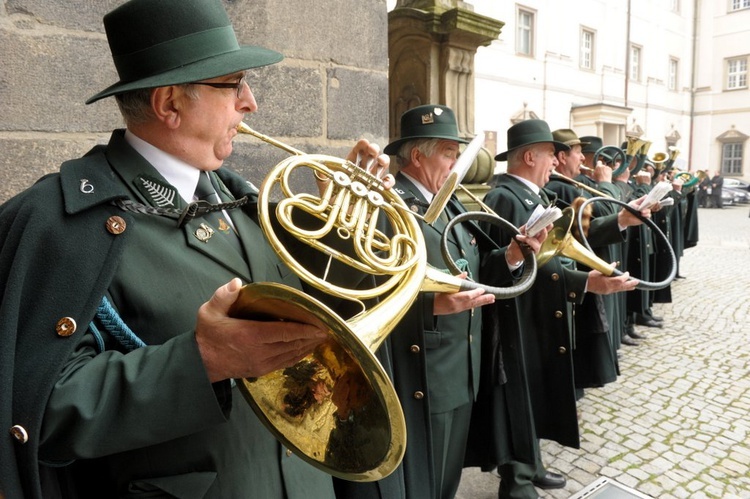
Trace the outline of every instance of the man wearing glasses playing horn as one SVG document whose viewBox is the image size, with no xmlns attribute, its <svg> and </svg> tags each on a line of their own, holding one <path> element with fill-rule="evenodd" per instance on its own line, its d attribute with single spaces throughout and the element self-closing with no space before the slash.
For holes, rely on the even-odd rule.
<svg viewBox="0 0 750 499">
<path fill-rule="evenodd" d="M 259 47 L 239 45 L 220 0 L 130 0 L 106 15 L 103 21 L 120 81 L 90 98 L 87 103 L 115 95 L 128 129 L 114 131 L 108 144 L 94 148 L 82 158 L 70 161 L 0 208 L 2 306 L 3 378 L 2 415 L 4 436 L 0 450 L 0 497 L 95 497 L 332 498 L 332 478 L 285 451 L 241 397 L 232 379 L 258 376 L 295 363 L 327 336 L 315 326 L 291 322 L 257 322 L 227 316 L 243 282 L 274 281 L 300 288 L 300 281 L 288 271 L 267 243 L 254 217 L 256 190 L 243 179 L 221 165 L 231 153 L 237 125 L 258 107 L 246 79 L 246 70 L 280 62 L 282 54 Z M 349 155 L 387 170 L 389 159 L 366 141 L 359 141 Z M 200 186 L 208 190 L 204 206 L 223 207 L 204 216 L 185 209 L 203 196 Z"/>
</svg>

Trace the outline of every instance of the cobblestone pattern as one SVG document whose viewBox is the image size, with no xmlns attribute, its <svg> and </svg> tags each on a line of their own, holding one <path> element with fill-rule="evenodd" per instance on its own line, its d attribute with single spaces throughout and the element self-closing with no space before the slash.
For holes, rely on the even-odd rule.
<svg viewBox="0 0 750 499">
<path fill-rule="evenodd" d="M 589 389 L 579 403 L 582 437 L 580 450 L 565 448 L 553 442 L 543 441 L 543 460 L 548 468 L 565 474 L 568 480 L 565 490 L 540 491 L 541 498 L 567 498 L 603 476 L 658 499 L 685 498 L 750 499 L 750 223 L 747 206 L 699 210 L 699 244 L 686 250 L 680 262 L 681 273 L 688 278 L 672 283 L 672 303 L 654 305 L 655 314 L 665 317 L 664 329 L 637 327 L 637 331 L 648 336 L 638 347 L 622 346 L 621 351 L 621 375 L 617 381 L 599 389 Z M 471 468 L 466 470 L 457 499 L 487 499 L 497 497 L 498 477 Z"/>
</svg>

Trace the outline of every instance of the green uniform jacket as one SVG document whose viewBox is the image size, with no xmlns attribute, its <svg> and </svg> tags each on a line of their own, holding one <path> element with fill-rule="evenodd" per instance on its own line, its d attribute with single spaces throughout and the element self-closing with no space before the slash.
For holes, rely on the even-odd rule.
<svg viewBox="0 0 750 499">
<path fill-rule="evenodd" d="M 620 295 L 600 295 L 587 293 L 581 306 L 576 308 L 575 323 L 576 347 L 574 353 L 574 365 L 577 387 L 582 389 L 599 386 L 616 380 L 619 370 L 616 353 L 624 327 L 624 309 L 619 308 Z M 553 177 L 544 188 L 557 193 L 557 204 L 561 209 L 571 205 L 578 196 L 587 199 L 598 197 L 594 194 Z M 590 244 L 594 253 L 605 262 L 622 262 L 622 253 L 620 246 L 624 241 L 620 240 L 613 244 Z M 619 189 L 609 182 L 597 183 L 584 175 L 579 175 L 575 180 L 619 200 Z M 593 212 L 593 216 L 598 218 L 615 214 L 620 207 L 612 203 L 597 202 L 589 205 Z M 576 263 L 576 269 L 590 271 L 589 267 Z M 596 240 L 596 235 L 589 230 L 586 238 Z"/>
<path fill-rule="evenodd" d="M 573 364 L 573 340 L 572 336 L 573 304 L 582 302 L 587 278 L 586 273 L 570 269 L 564 265 L 562 258 L 556 257 L 538 269 L 536 281 L 530 290 L 513 300 L 497 302 L 494 306 L 497 310 L 499 327 L 507 327 L 509 338 L 520 338 L 520 344 L 514 346 L 514 355 L 525 363 L 525 371 L 528 377 L 529 394 L 538 437 L 553 440 L 570 447 L 579 447 L 579 437 Z M 484 202 L 496 213 L 518 227 L 525 224 L 536 206 L 543 203 L 541 198 L 517 179 L 507 175 L 496 176 L 495 187 L 484 197 Z M 509 236 L 493 228 L 486 228 L 487 233 L 502 245 L 509 243 Z M 503 355 L 506 371 L 519 368 L 508 364 L 509 357 L 504 350 Z M 514 400 L 508 400 L 508 412 L 514 412 Z"/>
<path fill-rule="evenodd" d="M 249 265 L 216 235 L 204 243 L 195 236 L 201 220 L 193 220 L 181 229 L 173 218 L 127 212 L 109 203 L 116 199 L 131 199 L 148 205 L 171 197 L 167 182 L 124 141 L 122 131 L 115 131 L 107 147 L 98 146 L 81 159 L 65 163 L 59 173 L 48 177 L 7 203 L 0 211 L 0 230 L 3 235 L 0 275 L 4 284 L 1 335 L 4 347 L 0 372 L 5 388 L 2 393 L 2 427 L 23 426 L 29 438 L 25 444 L 4 432 L 0 456 L 0 490 L 8 497 L 53 497 L 58 494 L 79 494 L 83 497 L 333 497 L 330 477 L 286 452 L 258 420 L 230 381 L 209 384 L 193 334 L 196 310 L 218 287 L 237 275 L 244 280 L 284 282 L 300 288 L 299 281 L 266 245 L 254 220 L 256 209 L 254 190 L 233 172 L 218 170 L 224 189 L 238 198 L 248 194 L 252 202 L 231 213 L 251 261 Z M 105 351 L 101 354 L 87 329 L 104 294 L 108 296 L 128 326 L 148 345 L 128 353 L 104 333 Z M 59 336 L 55 328 L 61 318 L 70 318 L 76 323 L 71 336 Z M 185 204 L 174 195 L 173 204 L 178 207 Z"/>
<path fill-rule="evenodd" d="M 406 496 L 411 499 L 436 497 L 432 452 L 432 432 L 430 414 L 449 411 L 474 401 L 478 389 L 479 381 L 482 318 L 480 309 L 435 317 L 433 308 L 434 292 L 422 292 L 418 297 L 405 316 L 389 335 L 380 352 L 392 362 L 394 384 L 405 414 L 407 430 L 407 445 L 402 467 Z M 449 251 L 454 261 L 465 259 L 473 279 L 477 280 L 483 255 L 490 266 L 497 264 L 496 273 L 503 275 L 498 278 L 507 284 L 512 278 L 505 262 L 504 250 L 494 250 L 495 246 L 474 223 L 463 223 L 455 226 L 447 236 Z M 419 222 L 425 241 L 428 264 L 439 269 L 447 269 L 440 248 L 447 221 L 441 217 L 432 225 Z M 398 173 L 394 190 L 414 212 L 424 215 L 428 201 L 406 176 Z M 350 484 L 344 497 L 381 497 L 388 499 L 395 496 L 383 495 L 386 485 L 400 478 L 396 474 L 381 481 L 380 496 L 374 495 L 370 484 Z M 451 201 L 445 211 L 453 217 L 466 210 L 456 200 Z M 461 467 L 464 456 L 451 456 Z"/>
</svg>

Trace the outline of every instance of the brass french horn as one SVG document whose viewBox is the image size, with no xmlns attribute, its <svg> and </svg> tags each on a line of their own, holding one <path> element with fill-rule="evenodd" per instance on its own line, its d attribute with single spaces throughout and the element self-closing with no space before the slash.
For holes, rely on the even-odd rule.
<svg viewBox="0 0 750 499">
<path fill-rule="evenodd" d="M 391 382 L 374 353 L 405 314 L 420 291 L 454 292 L 481 287 L 501 299 L 510 298 L 529 289 L 537 272 L 533 253 L 526 255 L 526 276 L 512 290 L 489 288 L 428 267 L 424 241 L 417 219 L 399 196 L 383 188 L 381 180 L 351 162 L 325 155 L 306 154 L 255 131 L 243 123 L 237 129 L 294 154 L 276 165 L 265 178 L 258 193 L 258 215 L 261 228 L 281 260 L 307 284 L 327 295 L 355 303 L 360 311 L 346 321 L 322 302 L 289 286 L 272 283 L 252 283 L 245 286 L 230 311 L 231 316 L 261 320 L 285 320 L 313 324 L 328 332 L 328 339 L 297 364 L 257 378 L 237 380 L 241 392 L 265 426 L 288 448 L 308 463 L 330 474 L 351 481 L 374 481 L 390 475 L 403 459 L 407 438 L 403 412 Z M 331 265 L 344 265 L 372 277 L 373 286 L 364 289 L 341 286 L 327 269 L 315 273 L 298 262 L 276 232 L 280 230 L 327 256 Z M 320 195 L 293 192 L 291 179 L 298 171 L 312 172 L 324 186 Z M 299 214 L 317 222 L 311 227 L 297 225 Z M 394 231 L 390 237 L 378 227 L 384 218 Z M 336 244 L 347 245 L 344 252 Z M 280 200 L 274 207 L 270 200 Z"/>
</svg>

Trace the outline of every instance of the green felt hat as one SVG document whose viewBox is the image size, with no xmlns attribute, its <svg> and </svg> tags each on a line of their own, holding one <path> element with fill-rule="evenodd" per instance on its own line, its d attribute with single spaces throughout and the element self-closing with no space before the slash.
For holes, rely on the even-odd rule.
<svg viewBox="0 0 750 499">
<path fill-rule="evenodd" d="M 584 136 L 579 138 L 581 141 L 585 141 L 586 145 L 582 146 L 581 152 L 585 154 L 593 154 L 595 153 L 604 147 L 602 138 L 595 136 Z M 613 156 L 607 153 L 602 152 L 600 155 L 600 159 L 603 159 L 604 162 L 610 162 L 613 160 Z"/>
<path fill-rule="evenodd" d="M 454 112 L 448 107 L 440 105 L 423 105 L 411 109 L 402 114 L 400 122 L 401 137 L 388 144 L 384 149 L 385 153 L 391 155 L 397 154 L 399 147 L 407 141 L 419 139 L 440 139 L 451 140 L 467 144 L 469 141 L 458 136 L 458 128 Z"/>
<path fill-rule="evenodd" d="M 582 138 L 579 138 L 575 132 L 571 129 L 558 129 L 552 132 L 554 140 L 561 142 L 569 146 L 580 145 L 583 147 L 590 144 Z"/>
<path fill-rule="evenodd" d="M 265 48 L 253 46 L 240 46 L 228 16 L 220 0 L 130 0 L 104 16 L 104 25 L 113 59 L 120 81 L 91 97 L 85 102 L 88 104 L 109 96 L 135 90 L 180 84 L 203 80 L 275 63 L 283 59 L 282 54 Z"/>
<path fill-rule="evenodd" d="M 507 138 L 508 150 L 495 156 L 495 161 L 506 161 L 508 153 L 515 149 L 528 145 L 539 143 L 552 143 L 555 147 L 555 152 L 570 150 L 570 146 L 555 140 L 548 125 L 544 120 L 538 119 L 530 119 L 518 123 L 509 128 L 507 132 Z"/>
</svg>

